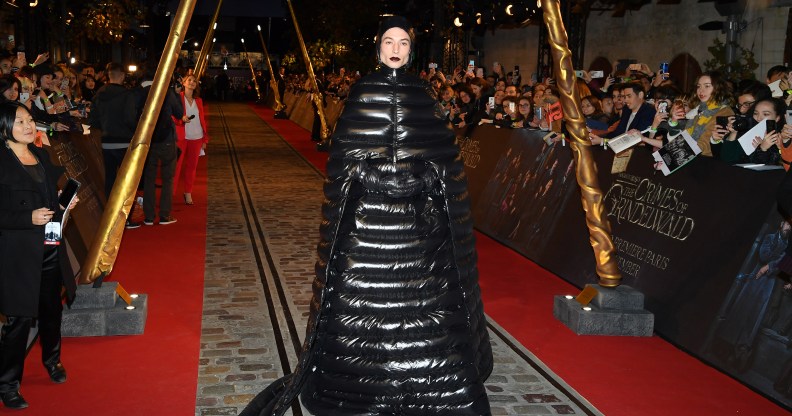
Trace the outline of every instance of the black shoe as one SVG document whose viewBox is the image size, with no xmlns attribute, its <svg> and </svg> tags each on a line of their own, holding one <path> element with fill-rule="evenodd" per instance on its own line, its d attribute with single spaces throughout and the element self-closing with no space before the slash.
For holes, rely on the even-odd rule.
<svg viewBox="0 0 792 416">
<path fill-rule="evenodd" d="M 51 380 L 55 383 L 60 384 L 65 382 L 67 378 L 65 369 L 63 365 L 59 361 L 55 366 L 49 367 L 45 367 L 49 375 Z"/>
<path fill-rule="evenodd" d="M 11 409 L 24 409 L 30 406 L 18 391 L 11 391 L 13 392 L 1 393 L 0 396 L 5 407 Z"/>
<path fill-rule="evenodd" d="M 174 217 L 170 216 L 166 216 L 168 217 L 160 217 L 159 224 L 162 225 L 166 225 L 171 224 L 177 222 L 177 221 Z"/>
<path fill-rule="evenodd" d="M 149 226 L 154 225 L 154 221 L 155 220 L 146 218 L 145 220 L 144 218 L 143 224 Z"/>
<path fill-rule="evenodd" d="M 140 227 L 142 225 L 138 222 L 135 222 L 127 220 L 125 227 L 127 229 L 135 229 Z"/>
</svg>

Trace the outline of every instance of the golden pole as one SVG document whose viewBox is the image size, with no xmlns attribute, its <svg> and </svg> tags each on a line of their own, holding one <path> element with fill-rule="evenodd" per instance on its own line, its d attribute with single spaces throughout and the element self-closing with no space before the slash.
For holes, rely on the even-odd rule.
<svg viewBox="0 0 792 416">
<path fill-rule="evenodd" d="M 252 65 L 252 63 L 250 59 L 249 54 L 246 48 L 244 38 L 241 39 L 241 40 L 244 51 L 248 61 L 254 85 L 257 95 L 259 101 L 262 99 L 258 83 L 257 82 L 255 71 Z"/>
<path fill-rule="evenodd" d="M 206 69 L 208 65 L 209 58 L 214 46 L 216 39 L 214 38 L 213 37 L 212 41 L 209 46 L 209 51 L 208 49 L 207 54 L 198 72 L 194 73 L 196 80 L 199 80 L 202 76 Z"/>
<path fill-rule="evenodd" d="M 274 109 L 277 112 L 284 110 L 285 106 L 281 103 L 280 98 L 280 94 L 277 82 L 275 78 L 276 75 L 271 64 L 268 51 L 262 35 L 260 25 L 257 25 L 258 33 L 262 46 L 264 55 L 266 59 L 267 64 L 270 74 L 270 85 L 274 93 L 275 104 Z"/>
<path fill-rule="evenodd" d="M 290 0 L 287 1 L 294 25 L 298 38 L 305 63 L 312 86 L 313 90 L 313 101 L 317 108 L 317 112 L 320 119 L 321 127 L 321 137 L 323 141 L 328 139 L 330 136 L 330 132 L 325 118 L 322 94 L 319 89 L 308 53 L 303 39 L 295 13 Z"/>
<path fill-rule="evenodd" d="M 214 13 L 209 23 L 209 27 L 206 34 L 194 71 L 193 71 L 196 77 L 196 81 L 199 81 L 202 74 L 206 66 L 207 60 L 213 46 L 214 38 L 214 34 L 223 0 L 219 0 Z M 212 43 L 209 43 L 211 39 Z"/>
<path fill-rule="evenodd" d="M 620 284 L 621 276 L 615 257 L 615 250 L 611 236 L 611 227 L 604 213 L 603 196 L 598 183 L 597 168 L 591 153 L 591 146 L 584 118 L 580 109 L 580 100 L 566 32 L 561 16 L 559 0 L 541 0 L 543 11 L 544 21 L 548 29 L 548 36 L 554 62 L 554 71 L 557 81 L 565 120 L 572 139 L 571 146 L 575 163 L 577 181 L 581 190 L 581 198 L 596 262 L 596 270 L 599 277 L 599 285 L 605 287 L 615 287 Z"/>
<path fill-rule="evenodd" d="M 196 0 L 181 0 L 172 26 L 138 125 L 119 171 L 103 213 L 96 235 L 82 266 L 79 281 L 84 284 L 91 283 L 102 278 L 111 272 L 119 249 L 127 217 L 131 208 L 149 148 L 150 140 L 164 100 L 195 5 Z"/>
</svg>

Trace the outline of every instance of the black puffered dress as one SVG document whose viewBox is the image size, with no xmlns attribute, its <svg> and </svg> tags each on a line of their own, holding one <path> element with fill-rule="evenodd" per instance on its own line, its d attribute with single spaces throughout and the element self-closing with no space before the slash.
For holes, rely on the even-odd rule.
<svg viewBox="0 0 792 416">
<path fill-rule="evenodd" d="M 465 177 L 454 135 L 437 110 L 437 104 L 425 82 L 401 69 L 385 68 L 355 83 L 336 128 L 330 148 L 321 233 L 307 336 L 295 375 L 285 382 L 274 411 L 264 414 L 277 414 L 300 392 L 303 405 L 315 415 L 425 415 L 481 416 L 491 414 L 483 383 L 492 371 L 492 357 L 478 283 L 474 238 Z"/>
</svg>

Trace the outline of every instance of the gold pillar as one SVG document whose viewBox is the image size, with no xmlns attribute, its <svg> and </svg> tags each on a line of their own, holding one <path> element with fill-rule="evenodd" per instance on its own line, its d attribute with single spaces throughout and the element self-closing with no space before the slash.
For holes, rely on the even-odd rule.
<svg viewBox="0 0 792 416">
<path fill-rule="evenodd" d="M 566 124 L 571 136 L 571 146 L 575 163 L 577 181 L 581 191 L 581 198 L 596 263 L 596 271 L 599 277 L 599 285 L 605 287 L 615 287 L 620 284 L 621 276 L 615 256 L 615 250 L 611 236 L 611 228 L 604 211 L 603 196 L 598 182 L 597 167 L 591 153 L 591 146 L 584 118 L 580 109 L 580 99 L 566 32 L 561 16 L 559 0 L 541 0 L 543 11 L 544 21 L 548 29 L 548 38 L 554 62 L 553 69 L 561 97 L 560 97 Z"/>
<path fill-rule="evenodd" d="M 261 27 L 257 25 L 258 33 L 259 37 L 262 45 L 263 51 L 267 64 L 270 74 L 270 85 L 274 93 L 275 104 L 274 109 L 276 112 L 284 110 L 285 106 L 281 103 L 280 98 L 280 94 L 277 81 L 276 80 L 276 74 L 273 70 L 269 56 L 268 50 L 264 41 L 263 37 L 261 33 Z"/>
<path fill-rule="evenodd" d="M 246 48 L 244 38 L 241 39 L 241 40 L 244 51 L 248 62 L 257 96 L 257 99 L 260 101 L 262 98 L 260 91 L 259 85 L 258 85 L 254 68 L 253 69 L 252 63 L 250 59 L 249 54 Z"/>
<path fill-rule="evenodd" d="M 197 81 L 200 81 L 200 76 L 202 76 L 207 64 L 208 58 L 214 43 L 214 34 L 218 17 L 223 1 L 224 0 L 219 0 L 214 13 L 209 23 L 209 25 L 194 71 L 193 71 Z"/>
<path fill-rule="evenodd" d="M 162 55 L 138 125 L 119 171 L 103 213 L 96 235 L 82 266 L 79 281 L 84 284 L 93 282 L 111 272 L 119 249 L 127 217 L 134 200 L 135 195 L 149 148 L 151 137 L 170 83 L 172 74 L 179 56 L 179 52 L 197 0 L 181 0 Z"/>
<path fill-rule="evenodd" d="M 317 108 L 317 112 L 320 119 L 321 127 L 321 137 L 323 141 L 328 139 L 330 137 L 330 133 L 324 112 L 323 98 L 318 86 L 309 56 L 303 39 L 295 13 L 290 0 L 287 1 L 294 25 L 298 38 L 308 74 L 312 84 L 313 92 L 312 96 L 314 104 Z"/>
</svg>

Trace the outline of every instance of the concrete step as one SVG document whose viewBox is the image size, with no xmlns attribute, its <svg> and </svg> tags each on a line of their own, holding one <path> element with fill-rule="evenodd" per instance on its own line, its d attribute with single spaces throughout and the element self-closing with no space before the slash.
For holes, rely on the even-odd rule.
<svg viewBox="0 0 792 416">
<path fill-rule="evenodd" d="M 62 336 L 67 337 L 126 335 L 138 335 L 144 332 L 147 315 L 147 295 L 139 295 L 134 299 L 130 308 L 115 292 L 118 283 L 114 282 L 107 282 L 97 289 L 87 285 L 78 287 L 75 301 L 71 308 L 64 308 L 62 323 Z"/>
<path fill-rule="evenodd" d="M 589 305 L 581 305 L 573 296 L 554 296 L 553 315 L 578 335 L 642 336 L 653 336 L 654 315 L 643 308 L 643 294 L 628 286 L 620 286 L 612 289 L 604 288 L 594 285 L 598 292 Z"/>
</svg>

